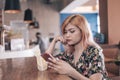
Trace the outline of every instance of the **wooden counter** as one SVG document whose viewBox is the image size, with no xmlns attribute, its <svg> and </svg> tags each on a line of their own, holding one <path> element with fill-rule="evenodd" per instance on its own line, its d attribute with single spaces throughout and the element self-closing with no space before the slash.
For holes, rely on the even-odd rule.
<svg viewBox="0 0 120 80">
<path fill-rule="evenodd" d="M 117 76 L 115 77 L 110 78 L 113 80 L 120 80 L 120 76 Z"/>
<path fill-rule="evenodd" d="M 5 59 L 0 59 L 0 80 L 72 80 L 72 79 L 65 75 L 60 75 L 51 70 L 50 69 L 42 72 L 37 69 L 36 60 L 36 58 L 34 57 L 29 57 L 25 58 L 21 58 Z"/>
</svg>

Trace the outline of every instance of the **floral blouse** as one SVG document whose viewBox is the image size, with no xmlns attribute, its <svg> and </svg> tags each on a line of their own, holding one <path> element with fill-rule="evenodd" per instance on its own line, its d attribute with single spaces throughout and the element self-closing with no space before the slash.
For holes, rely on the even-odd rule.
<svg viewBox="0 0 120 80">
<path fill-rule="evenodd" d="M 96 73 L 100 73 L 104 75 L 103 76 L 102 80 L 110 80 L 107 75 L 107 74 L 104 63 L 104 56 L 103 58 L 102 54 L 103 56 L 102 51 L 101 49 L 98 49 L 92 46 L 88 46 L 90 47 L 87 47 L 87 49 L 83 51 L 83 52 L 80 57 L 78 62 L 77 62 L 75 66 L 74 62 L 74 58 L 73 54 L 69 55 L 65 54 L 65 53 L 57 55 L 57 57 L 62 59 L 67 62 L 73 67 L 80 73 L 86 77 L 88 77 L 88 78 L 92 75 Z"/>
</svg>

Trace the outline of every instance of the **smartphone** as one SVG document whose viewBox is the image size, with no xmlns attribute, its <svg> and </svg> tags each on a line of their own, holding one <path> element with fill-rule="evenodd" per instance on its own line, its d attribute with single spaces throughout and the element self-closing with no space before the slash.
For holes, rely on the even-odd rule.
<svg viewBox="0 0 120 80">
<path fill-rule="evenodd" d="M 47 58 L 51 58 L 51 56 L 49 54 L 45 53 L 41 55 L 46 61 L 51 61 Z"/>
</svg>

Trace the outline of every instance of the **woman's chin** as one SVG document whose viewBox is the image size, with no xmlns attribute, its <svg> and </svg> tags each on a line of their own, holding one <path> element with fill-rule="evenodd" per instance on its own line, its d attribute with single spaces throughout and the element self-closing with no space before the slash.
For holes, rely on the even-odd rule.
<svg viewBox="0 0 120 80">
<path fill-rule="evenodd" d="M 73 46 L 75 44 L 70 43 L 66 43 L 70 46 Z"/>
</svg>

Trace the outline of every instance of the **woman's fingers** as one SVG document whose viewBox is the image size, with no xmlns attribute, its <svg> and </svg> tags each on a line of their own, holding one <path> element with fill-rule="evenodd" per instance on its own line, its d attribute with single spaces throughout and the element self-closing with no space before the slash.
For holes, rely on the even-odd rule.
<svg viewBox="0 0 120 80">
<path fill-rule="evenodd" d="M 51 59 L 54 59 L 54 57 L 50 54 L 49 54 Z M 48 57 L 48 59 L 49 59 L 49 58 Z"/>
<path fill-rule="evenodd" d="M 59 66 L 60 65 L 60 61 L 62 61 L 57 58 L 52 59 L 50 58 L 49 58 L 49 62 L 48 65 L 53 66 Z"/>
<path fill-rule="evenodd" d="M 59 70 L 60 66 L 54 63 L 49 62 L 48 65 L 48 67 L 57 71 Z"/>
<path fill-rule="evenodd" d="M 66 39 L 65 41 L 64 37 L 62 37 L 62 41 L 60 41 L 64 44 L 66 44 Z"/>
<path fill-rule="evenodd" d="M 50 64 L 48 67 L 56 71 L 57 71 L 57 68 L 53 67 L 55 66 L 50 66 Z"/>
<path fill-rule="evenodd" d="M 48 58 L 51 63 L 58 64 L 58 60 L 60 59 L 56 58 L 52 57 L 54 58 Z"/>
<path fill-rule="evenodd" d="M 61 43 L 66 44 L 66 41 L 63 36 L 57 36 L 56 40 L 57 38 L 57 41 L 63 42 Z"/>
</svg>

